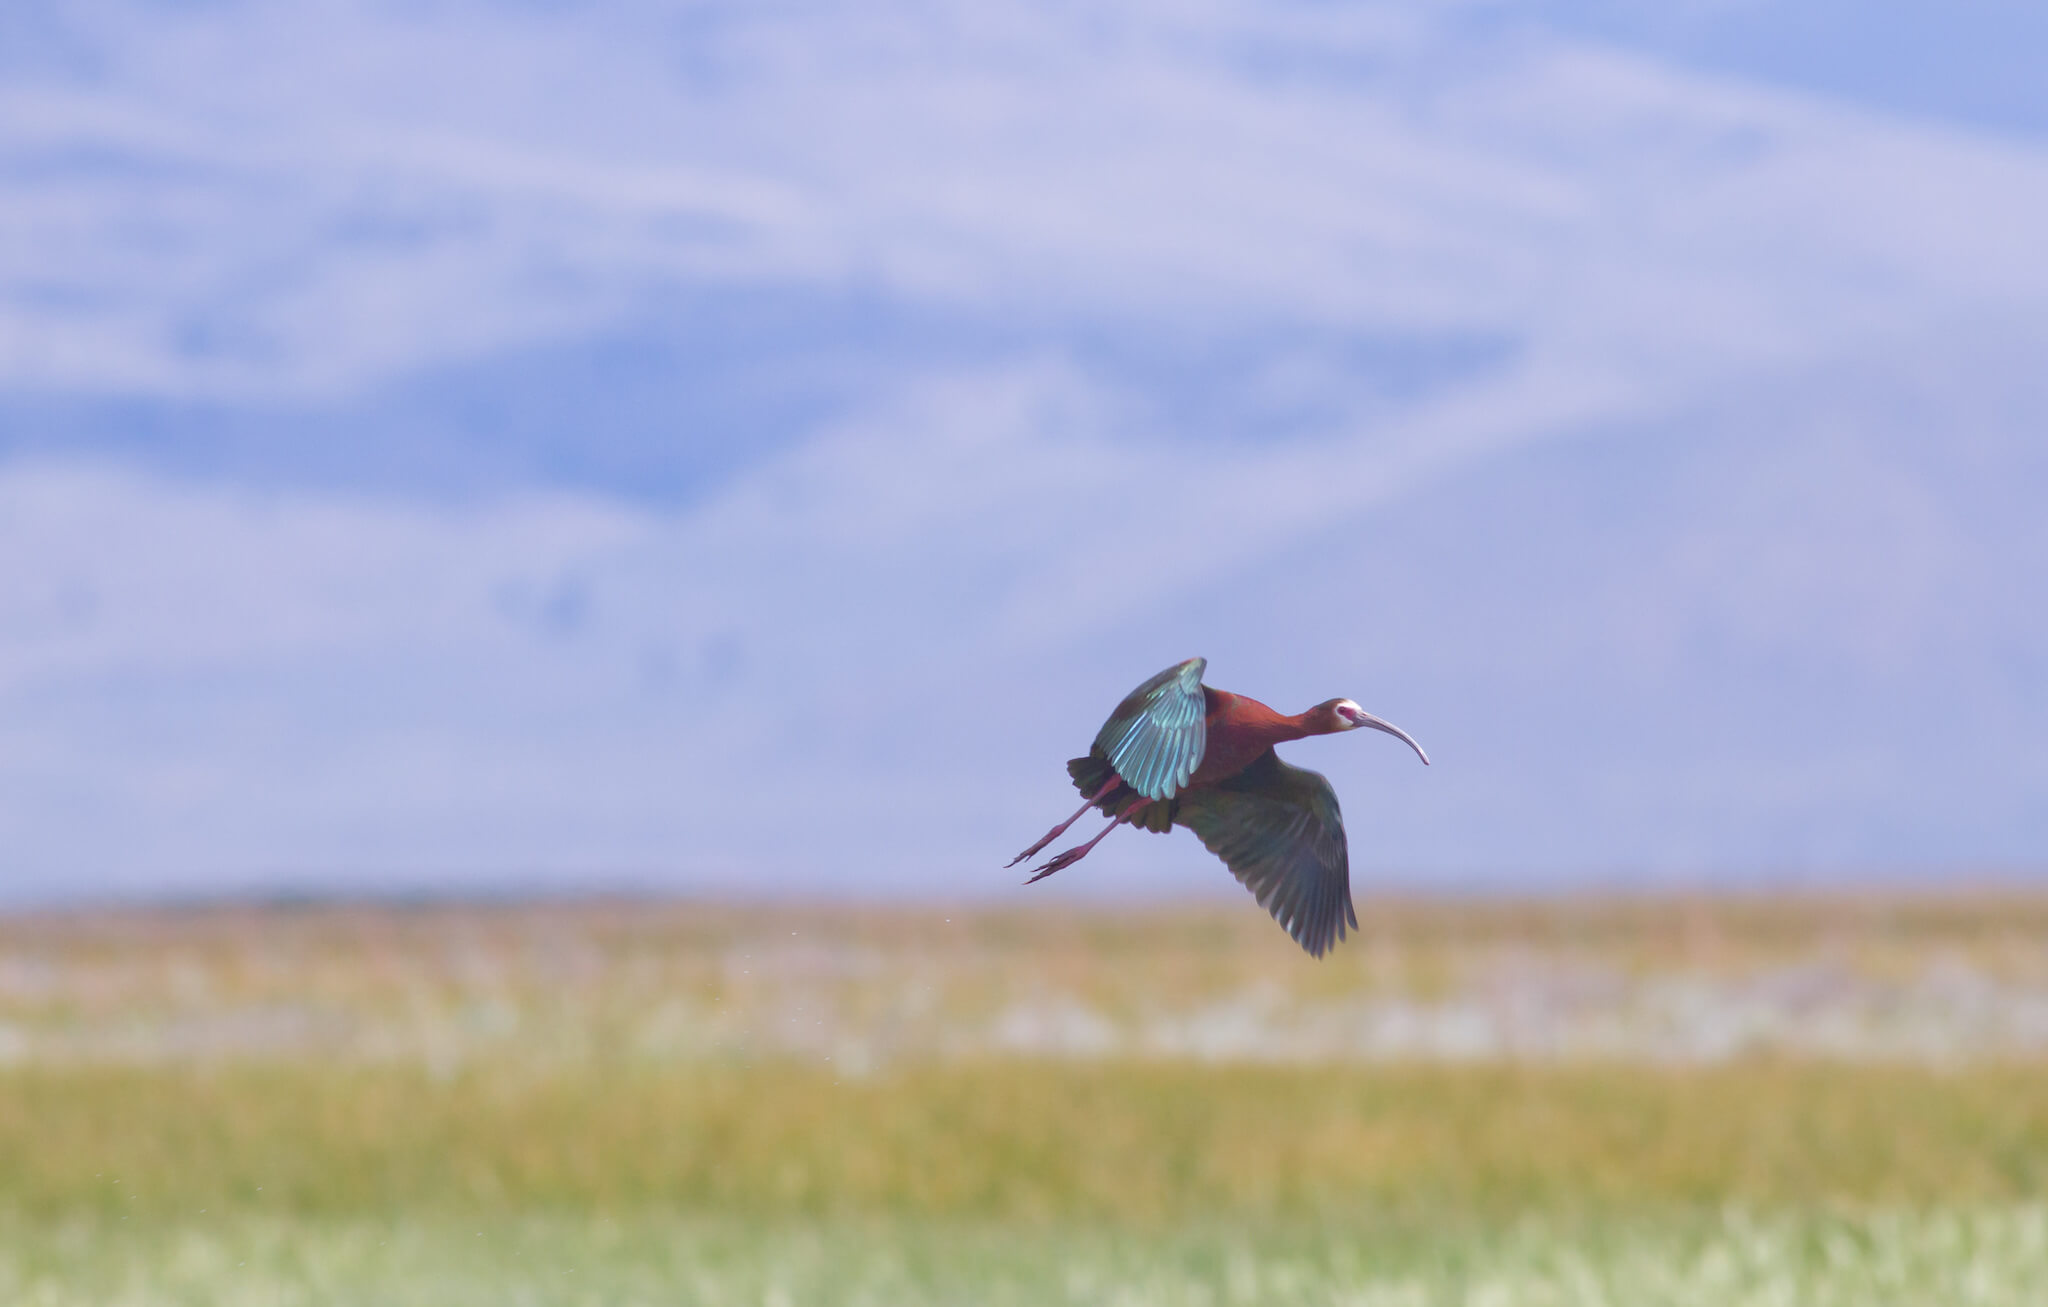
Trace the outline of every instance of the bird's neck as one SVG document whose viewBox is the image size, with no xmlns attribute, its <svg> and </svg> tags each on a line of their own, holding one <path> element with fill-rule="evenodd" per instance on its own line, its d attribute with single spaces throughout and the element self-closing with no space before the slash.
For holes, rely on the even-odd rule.
<svg viewBox="0 0 2048 1307">
<path fill-rule="evenodd" d="M 1260 702 L 1246 697 L 1218 692 L 1218 714 L 1231 730 L 1246 739 L 1255 739 L 1267 746 L 1331 732 L 1337 728 L 1329 721 L 1329 715 L 1313 708 L 1297 714 L 1282 714 Z"/>
<path fill-rule="evenodd" d="M 1288 724 L 1290 733 L 1285 739 L 1297 739 L 1311 736 L 1335 733 L 1344 728 L 1337 718 L 1322 705 L 1280 719 Z"/>
</svg>

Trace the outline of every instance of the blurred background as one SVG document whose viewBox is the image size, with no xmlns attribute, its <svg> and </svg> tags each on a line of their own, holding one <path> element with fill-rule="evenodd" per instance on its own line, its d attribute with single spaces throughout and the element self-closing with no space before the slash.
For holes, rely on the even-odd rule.
<svg viewBox="0 0 2048 1307">
<path fill-rule="evenodd" d="M 2014 0 L 1773 0 L 743 4 L 638 0 L 62 0 L 0 9 L 0 1302 L 70 1304 L 1379 1304 L 2034 1304 L 2048 1276 L 2048 674 L 2048 9 Z M 1189 837 L 1119 839 L 1029 892 L 1003 863 L 1075 803 L 1062 764 L 1145 676 L 1197 654 L 1213 683 L 1291 711 L 1344 695 L 1412 731 L 1436 765 L 1381 737 L 1292 745 L 1343 797 L 1363 932 L 1312 963 Z"/>
<path fill-rule="evenodd" d="M 2048 550 L 2048 156 L 2042 13 L 1998 0 L 1943 4 L 1129 4 L 181 3 L 75 0 L 0 16 L 0 819 L 6 898 L 588 887 L 956 895 L 1012 893 L 1002 862 L 1067 809 L 1063 763 L 1138 680 L 1192 653 L 1211 658 L 1210 681 L 1292 710 L 1342 694 L 1412 730 L 1438 763 L 1426 772 L 1386 740 L 1299 746 L 1344 796 L 1362 882 L 1417 887 L 2030 874 L 2048 855 Z M 1034 894 L 1239 891 L 1183 841 L 1133 839 Z"/>
</svg>

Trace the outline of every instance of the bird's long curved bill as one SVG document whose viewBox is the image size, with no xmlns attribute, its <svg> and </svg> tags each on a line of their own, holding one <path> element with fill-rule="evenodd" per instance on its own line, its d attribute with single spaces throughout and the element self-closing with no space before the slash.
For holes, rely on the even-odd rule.
<svg viewBox="0 0 2048 1307">
<path fill-rule="evenodd" d="M 1409 745 L 1417 754 L 1425 766 L 1429 764 L 1429 758 L 1420 744 L 1406 732 L 1393 724 L 1366 712 L 1359 711 L 1357 719 L 1359 725 L 1372 728 L 1393 736 Z"/>
</svg>

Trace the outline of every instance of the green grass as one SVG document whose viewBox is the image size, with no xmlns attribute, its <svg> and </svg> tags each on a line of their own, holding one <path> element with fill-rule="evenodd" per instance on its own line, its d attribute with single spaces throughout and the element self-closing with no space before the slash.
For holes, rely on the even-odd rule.
<svg viewBox="0 0 2048 1307">
<path fill-rule="evenodd" d="M 2048 1273 L 2048 1091 L 2034 1067 L 1918 1068 L 1756 1063 L 1682 1072 L 1640 1067 L 1268 1067 L 1021 1062 L 928 1067 L 848 1081 L 806 1066 L 471 1068 L 443 1078 L 414 1067 L 269 1066 L 19 1068 L 0 1077 L 0 1301 L 29 1304 L 976 1303 L 2034 1303 Z"/>
<path fill-rule="evenodd" d="M 258 1307 L 346 1304 L 434 1307 L 520 1307 L 525 1304 L 870 1305 L 874 1307 L 1200 1304 L 1521 1305 L 1528 1307 L 1928 1307 L 2032 1307 L 2048 1277 L 2048 1208 L 2040 1206 L 1821 1213 L 1612 1214 L 1598 1221 L 1525 1220 L 1504 1225 L 1360 1220 L 1294 1229 L 1211 1221 L 1146 1233 L 1073 1224 L 1016 1228 L 987 1222 L 871 1220 L 743 1222 L 694 1214 L 340 1217 L 230 1216 L 134 1225 L 107 1216 L 13 1228 L 0 1249 L 0 1299 L 27 1307 Z"/>
</svg>

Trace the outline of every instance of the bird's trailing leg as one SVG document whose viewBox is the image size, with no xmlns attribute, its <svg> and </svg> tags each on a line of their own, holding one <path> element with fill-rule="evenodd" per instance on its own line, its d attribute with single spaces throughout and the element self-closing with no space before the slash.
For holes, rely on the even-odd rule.
<svg viewBox="0 0 2048 1307">
<path fill-rule="evenodd" d="M 1010 861 L 1006 866 L 1013 866 L 1036 855 L 1065 832 L 1078 819 L 1122 782 L 1119 776 L 1112 774 L 1109 780 L 1102 786 L 1070 817 L 1053 828 L 1042 838 Z"/>
<path fill-rule="evenodd" d="M 1110 824 L 1085 844 L 1062 852 L 1040 867 L 1035 868 L 1024 883 L 1031 884 L 1071 865 L 1083 858 L 1110 833 L 1148 806 L 1147 802 L 1140 802 L 1127 809 L 1112 820 Z"/>
</svg>

